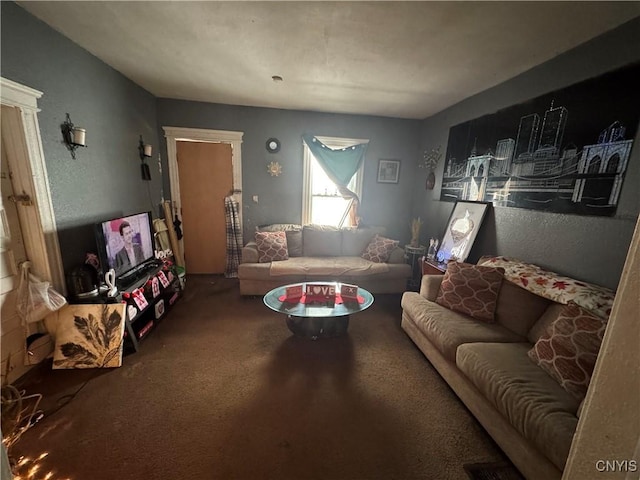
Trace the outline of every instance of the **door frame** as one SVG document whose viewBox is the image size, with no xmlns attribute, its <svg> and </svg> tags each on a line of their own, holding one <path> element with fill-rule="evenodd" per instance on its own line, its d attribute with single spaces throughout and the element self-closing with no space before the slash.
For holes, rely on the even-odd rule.
<svg viewBox="0 0 640 480">
<path fill-rule="evenodd" d="M 177 141 L 194 141 L 212 143 L 225 143 L 231 145 L 232 157 L 233 189 L 230 194 L 238 204 L 240 231 L 243 232 L 242 177 L 242 140 L 244 132 L 203 129 L 163 126 L 167 147 L 169 178 L 172 206 L 174 210 L 181 211 L 181 202 L 177 156 Z M 182 238 L 179 242 L 181 250 L 185 252 Z"/>
<path fill-rule="evenodd" d="M 7 133 L 2 140 L 6 148 L 15 192 L 28 195 L 34 204 L 28 206 L 17 204 L 18 213 L 27 255 L 32 265 L 32 271 L 42 279 L 50 281 L 56 290 L 66 295 L 66 285 L 56 223 L 37 114 L 40 110 L 37 105 L 38 100 L 44 93 L 0 76 L 0 101 L 2 106 L 13 107 L 11 112 L 3 118 Z"/>
</svg>

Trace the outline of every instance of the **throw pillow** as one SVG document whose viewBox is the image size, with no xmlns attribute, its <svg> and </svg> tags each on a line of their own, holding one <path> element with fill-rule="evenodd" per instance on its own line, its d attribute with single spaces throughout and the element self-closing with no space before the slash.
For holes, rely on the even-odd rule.
<svg viewBox="0 0 640 480">
<path fill-rule="evenodd" d="M 498 295 L 503 281 L 504 269 L 500 268 L 488 267 L 451 261 L 447 266 L 436 300 L 437 303 L 451 310 L 466 314 L 475 319 L 487 322 L 494 322 Z"/>
<path fill-rule="evenodd" d="M 564 306 L 556 319 L 528 353 L 530 359 L 544 370 L 553 378 L 568 392 L 578 399 L 584 398 L 586 393 L 600 348 L 606 326 L 606 320 L 570 301 L 570 303 Z"/>
<path fill-rule="evenodd" d="M 385 263 L 387 262 L 392 251 L 399 246 L 399 241 L 390 239 L 376 234 L 370 242 L 361 256 L 364 259 L 377 263 Z"/>
<path fill-rule="evenodd" d="M 279 231 L 275 232 L 256 232 L 255 239 L 258 251 L 258 263 L 268 263 L 274 261 L 280 261 L 289 259 L 287 244 L 287 238 L 284 231 Z"/>
<path fill-rule="evenodd" d="M 287 238 L 287 248 L 289 257 L 298 257 L 303 255 L 302 242 L 302 225 L 296 224 L 269 224 L 267 225 L 263 225 L 256 227 L 256 231 L 261 232 L 267 232 L 284 231 Z"/>
</svg>

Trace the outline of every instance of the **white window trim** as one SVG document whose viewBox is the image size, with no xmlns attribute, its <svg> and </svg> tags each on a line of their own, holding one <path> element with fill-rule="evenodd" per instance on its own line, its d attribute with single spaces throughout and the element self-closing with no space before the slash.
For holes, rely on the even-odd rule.
<svg viewBox="0 0 640 480">
<path fill-rule="evenodd" d="M 311 163 L 312 156 L 311 151 L 303 139 L 303 181 L 302 204 L 302 224 L 309 224 L 311 220 L 311 181 L 310 177 Z M 314 136 L 324 144 L 332 148 L 340 148 L 360 144 L 368 144 L 370 139 L 357 139 L 338 137 Z M 356 173 L 360 176 L 360 182 L 358 182 L 355 192 L 362 202 L 362 186 L 364 182 L 364 160 Z"/>
</svg>

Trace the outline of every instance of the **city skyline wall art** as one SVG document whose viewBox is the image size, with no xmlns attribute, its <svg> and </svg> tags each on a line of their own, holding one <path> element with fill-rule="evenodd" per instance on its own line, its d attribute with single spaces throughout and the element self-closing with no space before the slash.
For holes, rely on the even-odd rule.
<svg viewBox="0 0 640 480">
<path fill-rule="evenodd" d="M 522 208 L 569 214 L 611 216 L 615 213 L 638 126 L 640 114 L 640 62 L 572 85 L 450 128 L 440 199 L 444 201 L 470 200 L 492 202 L 494 206 Z"/>
</svg>

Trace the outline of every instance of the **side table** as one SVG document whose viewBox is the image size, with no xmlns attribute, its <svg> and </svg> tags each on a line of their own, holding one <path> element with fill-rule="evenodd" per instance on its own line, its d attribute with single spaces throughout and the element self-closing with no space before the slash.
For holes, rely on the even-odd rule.
<svg viewBox="0 0 640 480">
<path fill-rule="evenodd" d="M 422 277 L 421 258 L 425 255 L 426 247 L 422 246 L 415 247 L 407 245 L 404 247 L 407 263 L 411 265 L 411 276 L 407 283 L 407 289 L 417 291 L 420 287 Z"/>
<path fill-rule="evenodd" d="M 442 275 L 446 272 L 447 265 L 443 263 L 439 263 L 435 260 L 428 260 L 425 258 L 422 259 L 422 263 L 421 267 L 423 275 Z"/>
</svg>

